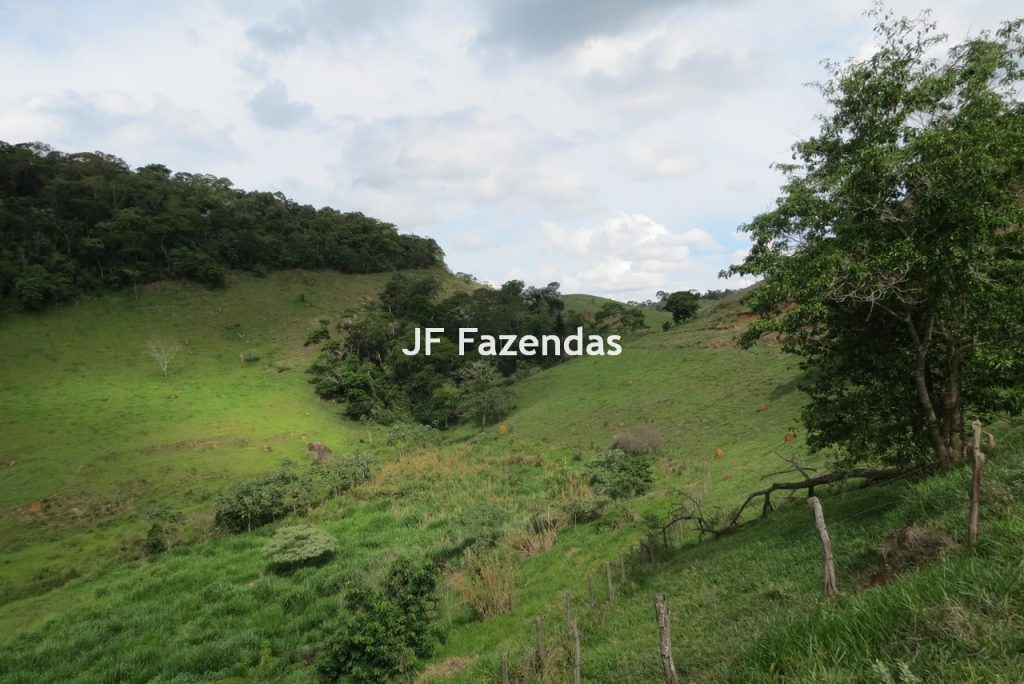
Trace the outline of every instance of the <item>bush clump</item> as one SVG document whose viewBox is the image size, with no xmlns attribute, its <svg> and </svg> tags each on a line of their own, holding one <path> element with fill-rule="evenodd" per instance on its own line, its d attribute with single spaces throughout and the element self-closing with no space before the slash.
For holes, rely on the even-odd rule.
<svg viewBox="0 0 1024 684">
<path fill-rule="evenodd" d="M 430 657 L 436 646 L 444 640 L 444 633 L 435 623 L 437 573 L 432 564 L 401 559 L 390 568 L 388 575 L 379 589 L 358 585 L 349 585 L 344 598 L 346 613 L 341 623 L 321 647 L 316 669 L 322 681 L 333 682 L 343 678 L 347 681 L 358 682 L 407 681 L 420 667 L 422 660 Z"/>
<path fill-rule="evenodd" d="M 280 528 L 264 547 L 264 555 L 276 569 L 286 570 L 320 562 L 330 557 L 336 550 L 336 539 L 326 531 L 306 525 L 297 525 Z"/>
<path fill-rule="evenodd" d="M 269 523 L 291 514 L 305 514 L 334 496 L 338 496 L 371 477 L 370 461 L 365 455 L 358 454 L 342 457 L 329 464 L 312 463 L 307 470 L 298 469 L 293 461 L 283 461 L 279 472 L 239 481 L 228 485 L 218 494 L 215 504 L 215 525 L 220 529 L 232 532 L 243 532 Z"/>
<path fill-rule="evenodd" d="M 639 495 L 645 492 L 651 487 L 653 480 L 651 464 L 647 458 L 641 455 L 629 454 L 619 449 L 611 449 L 588 463 L 586 468 L 590 483 L 594 490 L 613 499 L 620 499 Z"/>
<path fill-rule="evenodd" d="M 215 523 L 217 527 L 234 532 L 248 531 L 283 517 L 289 512 L 288 502 L 289 486 L 296 480 L 295 476 L 285 472 L 280 472 L 239 481 L 229 485 L 217 496 L 215 506 Z"/>
<path fill-rule="evenodd" d="M 497 548 L 480 555 L 475 554 L 472 549 L 467 549 L 464 555 L 461 572 L 452 576 L 452 584 L 455 590 L 472 610 L 478 618 L 484 619 L 511 611 L 514 605 L 514 589 L 517 570 L 517 559 L 509 548 Z"/>
</svg>

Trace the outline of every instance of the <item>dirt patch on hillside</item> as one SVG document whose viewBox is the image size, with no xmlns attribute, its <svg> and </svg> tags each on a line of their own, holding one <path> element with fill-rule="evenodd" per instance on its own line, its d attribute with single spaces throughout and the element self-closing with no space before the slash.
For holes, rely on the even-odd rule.
<svg viewBox="0 0 1024 684">
<path fill-rule="evenodd" d="M 868 588 L 889 582 L 900 574 L 920 567 L 939 559 L 958 545 L 948 533 L 930 528 L 911 526 L 895 530 L 888 535 L 882 543 L 871 547 L 864 552 L 861 567 L 862 583 Z"/>
</svg>

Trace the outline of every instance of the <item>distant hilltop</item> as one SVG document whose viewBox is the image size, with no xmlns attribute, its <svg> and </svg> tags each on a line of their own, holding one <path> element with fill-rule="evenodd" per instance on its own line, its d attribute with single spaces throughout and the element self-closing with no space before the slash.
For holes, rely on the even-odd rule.
<svg viewBox="0 0 1024 684">
<path fill-rule="evenodd" d="M 357 213 L 298 204 L 281 193 L 236 190 L 230 180 L 209 175 L 172 171 L 158 163 L 134 169 L 117 157 L 100 152 L 67 154 L 39 142 L 11 144 L 0 141 L 0 308 L 40 309 L 83 293 L 117 289 L 163 279 L 187 279 L 213 287 L 223 287 L 228 269 L 246 270 L 261 275 L 274 270 L 294 268 L 330 269 L 353 274 L 443 266 L 444 252 L 433 239 L 399 233 L 393 224 Z"/>
</svg>

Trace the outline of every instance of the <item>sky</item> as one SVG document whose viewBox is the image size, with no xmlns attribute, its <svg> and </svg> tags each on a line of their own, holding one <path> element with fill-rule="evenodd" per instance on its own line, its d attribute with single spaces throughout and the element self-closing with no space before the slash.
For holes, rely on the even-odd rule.
<svg viewBox="0 0 1024 684">
<path fill-rule="evenodd" d="M 495 284 L 519 278 L 533 285 L 561 282 L 562 290 L 644 301 L 660 290 L 737 288 L 746 282 L 718 279 L 718 271 L 744 258 L 749 242 L 737 228 L 773 205 L 782 178 L 770 165 L 790 160 L 792 143 L 813 133 L 824 104 L 809 83 L 824 78 L 822 59 L 865 58 L 873 51 L 872 21 L 863 15 L 867 2 L 790 0 L 384 0 L 35 2 L 0 0 L 0 140 L 12 143 L 40 140 L 66 152 L 104 151 L 138 167 L 149 163 L 230 178 L 239 189 L 281 191 L 298 202 L 363 212 L 440 242 L 450 268 Z M 1017 2 L 950 0 L 931 6 L 940 29 L 957 40 L 1020 14 Z M 911 17 L 928 6 L 919 2 L 896 0 L 889 7 Z"/>
</svg>

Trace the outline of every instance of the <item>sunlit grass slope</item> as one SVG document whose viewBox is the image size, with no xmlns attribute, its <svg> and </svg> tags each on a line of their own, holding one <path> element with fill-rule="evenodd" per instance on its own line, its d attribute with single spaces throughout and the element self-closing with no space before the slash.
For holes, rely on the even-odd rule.
<svg viewBox="0 0 1024 684">
<path fill-rule="evenodd" d="M 1020 550 L 1022 485 L 1020 435 L 1010 437 L 995 456 L 986 489 L 985 540 L 978 552 L 963 549 L 966 473 L 863 490 L 820 490 L 836 546 L 842 598 L 834 603 L 820 598 L 820 551 L 807 506 L 797 497 L 736 533 L 697 544 L 692 532 L 674 537 L 671 550 L 630 556 L 623 582 L 617 559 L 648 537 L 687 491 L 703 491 L 705 511 L 728 510 L 765 483 L 761 476 L 788 467 L 777 456 L 800 456 L 802 434 L 787 442 L 801 406 L 795 363 L 771 341 L 746 352 L 734 346 L 747 317 L 737 296 L 711 304 L 685 325 L 625 339 L 621 357 L 581 358 L 530 376 L 514 387 L 518 407 L 498 426 L 462 426 L 429 445 L 389 446 L 384 431 L 339 420 L 336 407 L 317 402 L 305 380 L 302 339 L 315 317 L 376 290 L 384 279 L 324 281 L 317 274 L 283 274 L 276 280 L 243 279 L 225 293 L 173 288 L 162 314 L 137 311 L 154 293 L 90 302 L 0 329 L 5 345 L 16 333 L 22 362 L 4 364 L 15 389 L 3 389 L 4 408 L 32 419 L 6 441 L 37 457 L 37 476 L 16 475 L 22 460 L 0 473 L 3 492 L 30 487 L 5 520 L 4 573 L 36 588 L 0 605 L 0 682 L 312 681 L 318 646 L 343 609 L 339 596 L 347 580 L 378 580 L 394 557 L 432 556 L 442 568 L 439 619 L 449 638 L 429 664 L 423 680 L 498 681 L 500 655 L 509 655 L 513 681 L 539 681 L 532 660 L 535 618 L 542 617 L 547 644 L 546 681 L 568 681 L 571 672 L 562 596 L 570 590 L 582 633 L 584 682 L 661 681 L 651 594 L 665 591 L 672 611 L 676 659 L 683 681 L 889 681 L 908 681 L 900 667 L 927 681 L 1016 681 L 1022 679 Z M 323 439 L 340 454 L 357 450 L 372 454 L 374 479 L 314 510 L 305 520 L 332 533 L 340 547 L 329 563 L 284 574 L 271 572 L 261 550 L 280 523 L 242 534 L 218 537 L 211 532 L 209 494 L 226 479 L 273 468 L 284 456 L 303 461 L 305 440 Z M 641 429 L 661 435 L 650 492 L 612 504 L 594 522 L 561 526 L 545 540 L 531 531 L 539 507 L 563 500 L 590 458 L 610 447 L 616 436 Z M 464 547 L 482 531 L 496 536 L 510 609 L 484 620 L 475 615 L 465 593 Z M 29 341 L 37 336 L 53 358 L 68 336 L 85 331 L 125 352 L 88 361 L 96 371 L 71 384 L 67 428 L 50 416 L 64 405 L 54 379 L 77 374 L 74 363 L 34 361 Z M 137 551 L 145 528 L 137 511 L 165 498 L 192 511 L 193 541 L 147 560 Z M 893 531 L 910 525 L 937 531 L 950 541 L 940 559 L 904 574 L 888 573 L 877 552 Z M 169 382 L 142 352 L 150 336 L 176 337 L 170 319 L 193 330 Z M 56 578 L 46 590 L 47 567 L 66 568 L 94 555 L 112 558 L 107 565 Z M 129 503 L 79 521 L 70 507 L 113 505 L 123 498 Z M 614 600 L 605 597 L 605 562 L 613 566 Z M 31 513 L 31 503 L 46 495 L 51 504 L 41 517 Z M 238 361 L 248 349 L 261 353 L 258 363 Z M 92 387 L 109 373 L 106 395 Z"/>
<path fill-rule="evenodd" d="M 294 271 L 274 273 L 263 279 L 238 273 L 225 290 L 210 290 L 186 283 L 161 283 L 141 288 L 137 297 L 129 290 L 34 314 L 15 314 L 0 319 L 0 507 L 0 579 L 9 586 L 37 576 L 83 571 L 94 559 L 118 554 L 139 535 L 138 513 L 157 501 L 187 508 L 203 503 L 224 481 L 276 467 L 281 458 L 302 458 L 306 441 L 319 440 L 338 447 L 354 441 L 359 433 L 352 422 L 338 419 L 338 407 L 320 402 L 310 389 L 305 371 L 311 351 L 302 343 L 320 315 L 332 316 L 379 291 L 390 274 L 354 275 Z M 181 346 L 166 379 L 146 350 L 150 340 Z"/>
<path fill-rule="evenodd" d="M 606 302 L 618 301 L 594 295 L 582 294 L 570 294 L 563 297 L 567 309 L 574 310 L 584 313 L 595 314 Z M 660 330 L 664 322 L 672 320 L 671 313 L 649 309 L 643 309 L 646 325 L 651 329 Z"/>
</svg>

